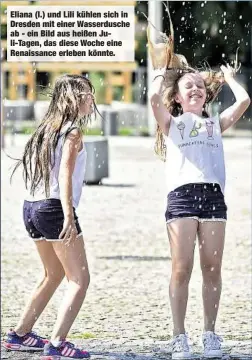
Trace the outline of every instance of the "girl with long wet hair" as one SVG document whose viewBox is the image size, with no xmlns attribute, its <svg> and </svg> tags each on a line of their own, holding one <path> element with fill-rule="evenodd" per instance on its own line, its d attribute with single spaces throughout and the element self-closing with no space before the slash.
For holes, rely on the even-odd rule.
<svg viewBox="0 0 252 360">
<path fill-rule="evenodd" d="M 14 171 L 22 164 L 24 181 L 29 193 L 24 202 L 23 209 L 24 224 L 29 235 L 33 239 L 44 267 L 45 273 L 42 281 L 36 289 L 16 327 L 9 331 L 7 338 L 3 345 L 7 349 L 17 351 L 27 351 L 42 350 L 44 354 L 41 359 L 45 360 L 60 359 L 83 359 L 89 357 L 89 353 L 77 348 L 65 339 L 83 303 L 89 283 L 89 273 L 82 233 L 76 212 L 80 200 L 86 167 L 86 152 L 82 137 L 82 133 L 91 119 L 91 114 L 97 110 L 94 99 L 94 89 L 91 83 L 86 77 L 79 75 L 63 75 L 56 81 L 51 100 L 48 110 L 41 123 L 26 144 L 22 158 L 17 164 Z M 68 282 L 68 287 L 60 308 L 52 333 L 50 342 L 33 332 L 32 328 L 61 282 L 66 275 Z"/>
<path fill-rule="evenodd" d="M 234 69 L 230 66 L 221 66 L 218 72 L 208 69 L 201 71 L 190 67 L 183 56 L 175 54 L 173 50 L 173 29 L 170 21 L 171 31 L 171 36 L 162 35 L 165 41 L 155 46 L 148 36 L 150 53 L 155 71 L 155 77 L 149 92 L 149 96 L 155 118 L 157 122 L 156 142 L 155 151 L 165 162 L 167 193 L 167 206 L 165 215 L 172 259 L 172 270 L 169 291 L 173 322 L 172 359 L 188 359 L 193 358 L 188 342 L 188 337 L 185 330 L 185 319 L 188 297 L 188 287 L 193 266 L 196 237 L 198 237 L 200 253 L 200 260 L 203 279 L 202 292 L 204 311 L 204 330 L 202 338 L 204 349 L 204 358 L 222 358 L 221 339 L 215 332 L 215 327 L 222 285 L 221 270 L 227 215 L 227 208 L 224 195 L 225 185 L 225 166 L 222 139 L 222 133 L 237 122 L 247 109 L 250 103 L 250 99 L 246 91 L 236 80 L 234 76 L 237 69 L 237 62 Z M 216 116 L 210 116 L 207 107 L 218 93 L 224 83 L 228 84 L 234 95 L 235 99 L 234 104 Z"/>
</svg>

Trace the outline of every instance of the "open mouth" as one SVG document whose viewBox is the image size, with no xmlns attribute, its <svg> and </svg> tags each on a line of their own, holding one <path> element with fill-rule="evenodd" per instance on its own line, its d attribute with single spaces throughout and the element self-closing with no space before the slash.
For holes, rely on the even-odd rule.
<svg viewBox="0 0 252 360">
<path fill-rule="evenodd" d="M 191 97 L 189 98 L 197 99 L 202 98 L 202 96 L 198 94 L 193 94 L 189 96 Z"/>
</svg>

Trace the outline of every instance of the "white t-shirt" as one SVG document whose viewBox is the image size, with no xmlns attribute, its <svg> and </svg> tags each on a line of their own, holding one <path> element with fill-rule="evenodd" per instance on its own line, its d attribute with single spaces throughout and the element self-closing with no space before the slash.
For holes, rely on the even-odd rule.
<svg viewBox="0 0 252 360">
<path fill-rule="evenodd" d="M 164 136 L 167 149 L 166 154 L 166 181 L 168 193 L 180 186 L 190 183 L 218 183 L 223 193 L 225 189 L 225 167 L 223 147 L 221 132 L 218 115 L 210 118 L 204 118 L 192 113 L 186 112 L 180 116 L 171 118 L 170 127 L 168 136 Z"/>
<path fill-rule="evenodd" d="M 50 192 L 47 198 L 45 194 L 44 184 L 40 184 L 33 196 L 27 193 L 26 200 L 34 201 L 53 198 L 56 199 L 60 199 L 59 176 L 60 165 L 62 156 L 62 152 L 65 139 L 64 133 L 69 129 L 71 124 L 70 122 L 63 127 L 61 134 L 62 135 L 59 140 L 55 150 L 55 164 L 50 174 L 50 183 L 49 188 Z M 75 164 L 74 170 L 72 176 L 72 186 L 73 194 L 72 199 L 73 207 L 77 208 L 79 203 L 84 183 L 85 172 L 86 166 L 87 154 L 84 143 L 82 150 L 78 153 Z"/>
</svg>

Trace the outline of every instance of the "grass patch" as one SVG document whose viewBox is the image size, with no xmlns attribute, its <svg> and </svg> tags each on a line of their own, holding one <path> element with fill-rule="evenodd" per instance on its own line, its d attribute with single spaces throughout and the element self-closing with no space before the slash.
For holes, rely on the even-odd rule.
<svg viewBox="0 0 252 360">
<path fill-rule="evenodd" d="M 150 135 L 147 128 L 137 129 L 133 127 L 122 127 L 124 128 L 119 128 L 118 133 L 119 136 L 142 136 L 146 137 Z M 34 126 L 34 122 L 30 121 L 31 124 L 26 125 L 19 124 L 15 126 L 15 130 L 14 130 L 16 134 L 20 134 L 29 135 L 33 134 L 36 129 L 36 126 Z M 103 132 L 102 129 L 98 128 L 88 128 L 84 130 L 83 131 L 83 135 L 86 136 L 103 136 Z M 5 134 L 12 133 L 11 124 L 5 124 Z M 249 214 L 249 210 L 247 209 L 243 209 L 242 211 L 243 215 L 247 215 Z"/>
<path fill-rule="evenodd" d="M 97 104 L 104 104 L 105 102 L 106 83 L 105 73 L 103 72 L 90 72 L 89 75 L 90 80 L 92 83 L 95 89 L 95 93 L 96 101 Z"/>
<path fill-rule="evenodd" d="M 19 130 L 16 131 L 21 134 L 30 135 L 34 133 L 35 129 L 35 127 L 27 127 L 25 126 L 23 127 Z"/>
<path fill-rule="evenodd" d="M 141 136 L 145 136 L 146 137 L 150 136 L 148 128 L 141 128 L 139 131 L 139 135 Z"/>
<path fill-rule="evenodd" d="M 122 136 L 142 136 L 146 137 L 150 135 L 149 134 L 148 128 L 141 128 L 139 129 L 134 127 L 130 127 L 126 128 L 126 127 L 124 128 L 120 128 L 119 131 L 119 135 Z"/>
<path fill-rule="evenodd" d="M 5 126 L 4 133 L 7 134 L 13 134 L 29 135 L 33 134 L 36 128 L 33 126 L 21 126 L 23 127 L 19 127 L 12 129 L 14 128 L 6 128 Z"/>
<path fill-rule="evenodd" d="M 83 134 L 87 136 L 88 135 L 99 135 L 99 136 L 103 135 L 103 131 L 101 129 L 97 128 L 87 128 L 89 129 L 85 129 L 83 132 Z"/>
<path fill-rule="evenodd" d="M 118 134 L 121 136 L 133 136 L 134 134 L 134 129 L 132 128 L 120 128 Z"/>
</svg>

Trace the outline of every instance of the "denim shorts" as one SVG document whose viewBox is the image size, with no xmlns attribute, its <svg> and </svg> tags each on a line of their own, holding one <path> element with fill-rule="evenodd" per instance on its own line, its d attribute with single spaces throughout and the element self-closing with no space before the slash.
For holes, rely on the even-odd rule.
<svg viewBox="0 0 252 360">
<path fill-rule="evenodd" d="M 226 207 L 224 196 L 219 185 L 211 183 L 196 183 L 194 184 L 187 184 L 179 187 L 169 193 L 167 199 L 167 208 L 165 213 L 166 223 L 168 223 L 179 218 L 192 218 L 200 222 L 207 221 L 227 221 L 227 205 Z"/>
<path fill-rule="evenodd" d="M 35 240 L 41 240 L 45 239 L 49 241 L 61 240 L 59 236 L 63 228 L 64 215 L 60 199 L 44 199 L 46 200 L 32 201 L 24 201 L 23 210 L 23 218 L 26 229 L 30 237 L 31 237 Z M 76 227 L 79 236 L 82 232 L 78 222 L 78 218 L 75 212 L 75 209 L 73 208 Z"/>
</svg>

